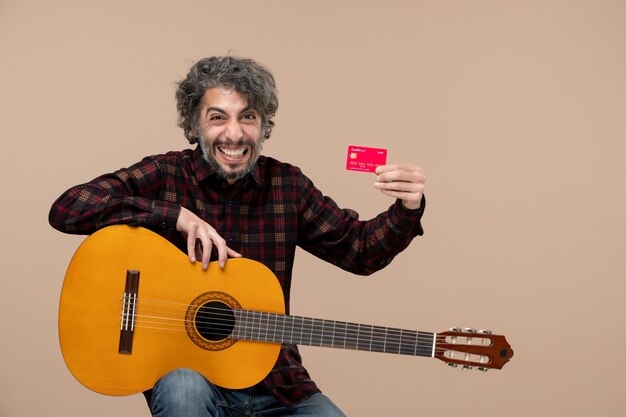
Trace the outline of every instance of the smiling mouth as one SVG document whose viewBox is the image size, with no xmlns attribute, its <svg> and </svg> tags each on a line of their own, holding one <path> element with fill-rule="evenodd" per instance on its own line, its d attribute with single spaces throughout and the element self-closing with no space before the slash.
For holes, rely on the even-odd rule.
<svg viewBox="0 0 626 417">
<path fill-rule="evenodd" d="M 221 154 L 229 158 L 240 158 L 247 154 L 248 152 L 248 148 L 242 148 L 232 149 L 221 147 L 218 146 L 217 149 Z"/>
</svg>

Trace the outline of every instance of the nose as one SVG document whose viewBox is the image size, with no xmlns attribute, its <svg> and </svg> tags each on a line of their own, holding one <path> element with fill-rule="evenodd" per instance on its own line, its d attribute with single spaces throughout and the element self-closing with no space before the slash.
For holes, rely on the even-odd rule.
<svg viewBox="0 0 626 417">
<path fill-rule="evenodd" d="M 226 129 L 226 139 L 233 141 L 240 141 L 243 137 L 243 129 L 238 119 L 232 118 L 229 122 Z"/>
</svg>

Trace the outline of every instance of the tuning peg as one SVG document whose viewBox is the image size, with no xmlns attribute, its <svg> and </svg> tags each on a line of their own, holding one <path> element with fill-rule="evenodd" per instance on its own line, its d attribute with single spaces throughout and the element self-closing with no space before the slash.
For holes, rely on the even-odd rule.
<svg viewBox="0 0 626 417">
<path fill-rule="evenodd" d="M 463 365 L 462 369 L 465 370 L 470 370 L 474 369 L 474 367 L 470 365 Z"/>
<path fill-rule="evenodd" d="M 465 332 L 470 333 L 477 333 L 478 331 L 474 328 L 464 328 Z"/>
<path fill-rule="evenodd" d="M 477 371 L 485 372 L 489 371 L 489 368 L 481 367 L 479 367 L 475 369 L 479 370 Z"/>
<path fill-rule="evenodd" d="M 458 327 L 454 327 L 450 329 L 450 331 L 455 332 L 462 332 L 463 330 L 462 328 Z"/>
<path fill-rule="evenodd" d="M 479 331 L 484 334 L 490 335 L 494 333 L 490 330 L 486 329 Z"/>
<path fill-rule="evenodd" d="M 458 364 L 454 363 L 447 363 L 450 367 L 455 368 L 459 367 L 458 366 Z"/>
</svg>

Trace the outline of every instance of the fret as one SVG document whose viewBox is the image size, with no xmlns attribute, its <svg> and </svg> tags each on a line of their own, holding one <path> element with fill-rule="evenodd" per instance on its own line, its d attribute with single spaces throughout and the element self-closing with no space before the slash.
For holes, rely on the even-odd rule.
<svg viewBox="0 0 626 417">
<path fill-rule="evenodd" d="M 426 332 L 417 332 L 417 345 L 415 353 L 416 356 L 425 356 L 429 357 L 433 355 L 434 333 Z"/>
<path fill-rule="evenodd" d="M 334 336 L 333 339 L 333 347 L 340 348 L 347 348 L 347 341 L 348 337 L 347 331 L 348 327 L 348 323 L 335 321 L 333 331 Z"/>
<path fill-rule="evenodd" d="M 378 326 L 372 326 L 372 332 L 371 341 L 369 350 L 375 352 L 385 352 L 386 338 L 386 328 Z"/>
<path fill-rule="evenodd" d="M 312 318 L 311 321 L 311 346 L 321 346 L 321 332 L 322 326 L 321 319 Z"/>
<path fill-rule="evenodd" d="M 257 314 L 256 316 L 255 312 L 251 312 L 250 317 L 249 326 L 250 324 L 249 336 L 249 340 L 255 340 L 255 331 L 257 331 L 258 327 L 258 321 L 256 318 Z"/>
<path fill-rule="evenodd" d="M 240 333 L 241 325 L 241 314 L 240 310 L 233 310 L 234 315 L 235 319 L 235 325 L 231 334 L 232 338 L 240 340 L 241 338 L 241 331 Z"/>
<path fill-rule="evenodd" d="M 258 335 L 257 340 L 262 341 L 266 338 L 266 334 L 267 330 L 266 321 L 264 317 L 264 313 L 259 311 L 258 316 L 259 320 L 258 331 Z"/>
<path fill-rule="evenodd" d="M 385 333 L 385 340 L 384 353 L 399 353 L 400 349 L 400 329 L 386 328 Z"/>
<path fill-rule="evenodd" d="M 294 337 L 295 325 L 296 318 L 292 316 L 291 319 L 291 324 L 289 333 L 287 339 L 286 337 L 286 342 L 289 343 L 295 343 Z"/>
<path fill-rule="evenodd" d="M 235 318 L 235 327 L 233 333 L 233 337 L 237 339 L 242 339 L 243 337 L 243 332 L 245 328 L 245 320 L 243 316 L 245 315 L 245 311 L 239 310 L 234 310 Z"/>
<path fill-rule="evenodd" d="M 242 339 L 242 330 L 245 326 L 243 317 L 244 313 L 243 311 L 239 310 L 234 310 L 235 320 L 235 326 L 233 330 L 233 338 L 238 339 Z"/>
<path fill-rule="evenodd" d="M 284 343 L 288 343 L 290 344 L 294 343 L 293 337 L 294 333 L 294 326 L 295 318 L 292 316 L 287 316 L 285 317 L 286 321 L 284 330 L 283 341 Z"/>
<path fill-rule="evenodd" d="M 268 327 L 269 325 L 268 334 L 268 338 L 270 342 L 275 342 L 276 340 L 277 317 L 277 315 L 272 313 L 268 313 Z M 271 333 L 271 338 L 270 335 L 270 331 Z"/>
<path fill-rule="evenodd" d="M 273 316 L 271 313 L 267 312 L 263 314 L 265 314 L 266 319 L 265 336 L 264 341 L 267 342 L 272 342 L 273 340 L 272 335 L 274 327 L 273 323 Z"/>
<path fill-rule="evenodd" d="M 414 355 L 417 347 L 417 339 L 418 333 L 414 331 L 407 330 L 403 330 L 401 333 L 400 348 L 399 353 L 405 355 Z"/>
<path fill-rule="evenodd" d="M 273 313 L 269 313 L 268 342 L 278 342 L 282 339 L 280 335 L 283 318 L 284 316 Z"/>
<path fill-rule="evenodd" d="M 384 340 L 383 348 L 383 352 L 387 352 L 387 345 L 388 339 L 387 334 L 388 328 L 385 327 Z"/>
<path fill-rule="evenodd" d="M 308 320 L 303 317 L 294 317 L 293 320 L 293 340 L 292 338 L 293 343 L 297 343 L 303 345 L 307 345 L 311 343 L 310 332 L 311 334 L 310 328 L 310 324 L 304 324 Z M 305 343 L 305 336 L 309 337 L 309 341 Z"/>
<path fill-rule="evenodd" d="M 369 325 L 365 325 L 361 324 L 359 327 L 359 335 L 357 347 L 357 350 L 366 351 L 371 351 L 372 343 L 373 330 L 373 326 Z"/>
<path fill-rule="evenodd" d="M 254 312 L 248 312 L 247 317 L 247 326 L 246 333 L 245 335 L 248 340 L 253 340 L 254 335 L 253 334 L 255 330 L 255 325 L 254 320 L 255 322 L 255 316 Z"/>
<path fill-rule="evenodd" d="M 247 312 L 246 317 L 246 330 L 245 335 L 246 339 L 251 340 L 253 340 L 253 333 L 255 328 L 254 325 L 254 312 Z"/>
<path fill-rule="evenodd" d="M 277 326 L 277 336 L 275 340 L 277 342 L 281 342 L 285 340 L 286 339 L 286 335 L 288 331 L 288 326 L 287 328 L 290 318 L 290 316 L 281 315 L 277 315 L 277 320 L 278 318 L 279 323 Z"/>
<path fill-rule="evenodd" d="M 359 329 L 360 325 L 353 323 L 345 323 L 346 328 L 345 329 L 344 347 L 347 349 L 356 350 L 358 349 L 359 335 Z"/>
<path fill-rule="evenodd" d="M 251 312 L 246 311 L 245 324 L 244 338 L 249 339 L 252 337 L 252 332 L 254 328 L 253 322 L 252 324 L 251 321 Z"/>
<path fill-rule="evenodd" d="M 301 344 L 309 346 L 312 345 L 313 330 L 313 326 L 312 319 L 308 318 L 303 318 L 302 325 L 302 337 L 300 343 Z"/>
<path fill-rule="evenodd" d="M 332 329 L 332 321 L 321 320 L 321 340 L 320 345 L 326 347 L 333 347 L 333 339 L 334 335 Z"/>
<path fill-rule="evenodd" d="M 267 313 L 263 312 L 259 312 L 258 314 L 259 318 L 259 331 L 258 340 L 261 341 L 267 341 L 268 324 L 268 320 Z"/>
<path fill-rule="evenodd" d="M 280 342 L 284 340 L 285 325 L 288 317 L 290 317 L 280 314 L 276 314 L 276 326 L 275 333 L 274 342 Z"/>
<path fill-rule="evenodd" d="M 270 332 L 272 327 L 270 322 L 271 320 L 271 314 L 267 312 L 261 314 L 265 316 L 264 341 L 267 342 L 272 341 L 270 338 Z"/>
<path fill-rule="evenodd" d="M 281 315 L 282 326 L 281 331 L 281 335 L 280 339 L 281 341 L 285 340 L 285 328 L 287 320 L 289 316 L 287 316 Z"/>
<path fill-rule="evenodd" d="M 265 341 L 266 337 L 266 332 L 267 332 L 265 323 L 264 314 L 263 312 L 258 312 L 259 323 L 258 326 L 258 333 L 257 340 L 261 341 Z"/>
</svg>

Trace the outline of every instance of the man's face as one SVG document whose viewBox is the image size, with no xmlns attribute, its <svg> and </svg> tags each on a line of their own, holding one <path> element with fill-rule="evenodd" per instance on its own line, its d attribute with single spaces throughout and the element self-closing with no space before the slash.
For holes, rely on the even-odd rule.
<svg viewBox="0 0 626 417">
<path fill-rule="evenodd" d="M 264 135 L 262 129 L 261 117 L 258 112 L 248 106 L 246 97 L 233 90 L 218 87 L 209 89 L 205 92 L 201 101 L 198 127 L 201 147 L 207 161 L 219 175 L 225 178 L 231 184 L 244 176 L 252 170 L 260 154 Z"/>
</svg>

